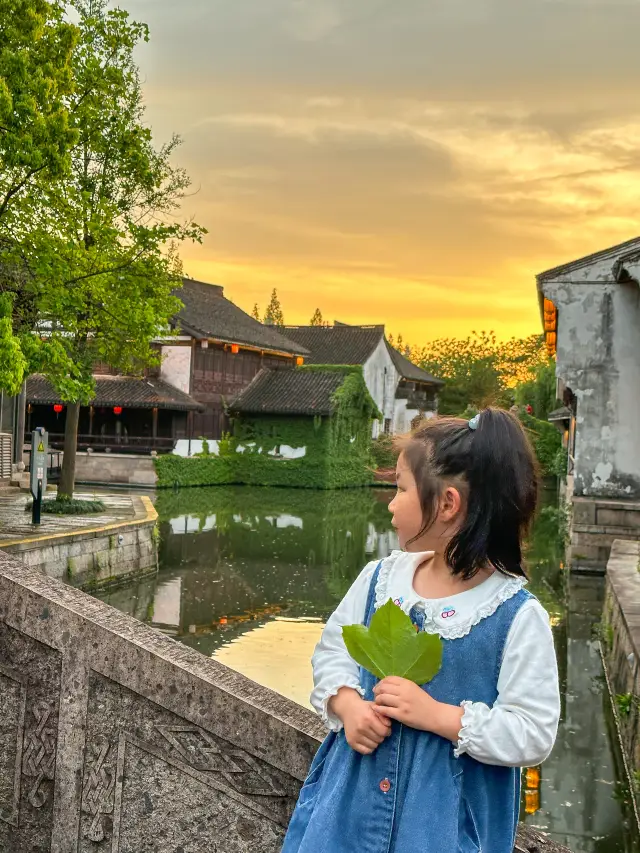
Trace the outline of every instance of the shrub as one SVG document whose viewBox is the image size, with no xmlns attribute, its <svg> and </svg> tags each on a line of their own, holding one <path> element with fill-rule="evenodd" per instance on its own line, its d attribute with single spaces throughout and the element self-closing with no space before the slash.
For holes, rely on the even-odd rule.
<svg viewBox="0 0 640 853">
<path fill-rule="evenodd" d="M 98 500 L 84 500 L 65 497 L 57 497 L 53 499 L 46 499 L 42 501 L 41 510 L 42 513 L 65 515 L 82 515 L 100 513 L 104 512 L 106 508 L 104 503 Z M 30 512 L 34 503 L 32 501 L 27 504 L 25 509 Z"/>
<path fill-rule="evenodd" d="M 371 451 L 377 469 L 382 469 L 395 468 L 397 460 L 397 455 L 393 448 L 393 436 L 386 434 L 382 434 L 376 439 L 372 441 Z"/>
</svg>

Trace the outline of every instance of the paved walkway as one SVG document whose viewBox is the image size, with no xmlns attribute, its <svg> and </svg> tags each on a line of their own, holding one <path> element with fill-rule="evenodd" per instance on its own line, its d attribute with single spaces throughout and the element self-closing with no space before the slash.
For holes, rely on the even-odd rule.
<svg viewBox="0 0 640 853">
<path fill-rule="evenodd" d="M 8 496 L 0 495 L 0 547 L 31 537 L 73 532 L 88 528 L 100 527 L 136 517 L 133 498 L 126 495 L 110 495 L 90 493 L 75 493 L 73 497 L 87 500 L 98 499 L 107 507 L 104 513 L 84 515 L 58 515 L 42 513 L 40 526 L 34 526 L 31 522 L 31 511 L 26 511 L 26 506 L 32 498 L 26 494 Z"/>
</svg>

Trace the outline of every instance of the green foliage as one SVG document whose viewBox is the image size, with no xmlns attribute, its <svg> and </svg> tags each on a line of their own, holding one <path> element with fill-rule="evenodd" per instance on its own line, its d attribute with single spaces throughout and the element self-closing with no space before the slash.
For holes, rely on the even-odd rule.
<svg viewBox="0 0 640 853">
<path fill-rule="evenodd" d="M 251 315 L 253 318 L 259 322 L 261 320 L 257 303 L 254 303 L 254 306 Z"/>
<path fill-rule="evenodd" d="M 160 456 L 155 461 L 160 486 L 198 486 L 240 483 L 254 485 L 270 485 L 327 489 L 361 486 L 371 482 L 374 463 L 371 453 L 370 433 L 372 420 L 377 414 L 377 410 L 366 388 L 361 367 L 334 368 L 345 375 L 344 381 L 334 395 L 334 414 L 330 417 L 244 416 L 235 420 L 233 438 L 225 435 L 219 443 L 219 455 L 187 459 L 175 456 Z M 278 451 L 282 444 L 293 448 L 306 447 L 306 456 L 294 459 L 281 458 Z M 314 366 L 299 368 L 308 371 L 322 367 Z"/>
<path fill-rule="evenodd" d="M 205 436 L 200 436 L 199 439 L 202 443 L 202 450 L 198 453 L 193 455 L 197 457 L 208 457 L 212 455 L 210 449 L 208 441 Z"/>
<path fill-rule="evenodd" d="M 614 641 L 614 633 L 613 626 L 605 620 L 593 625 L 593 632 L 594 638 L 600 641 L 605 652 L 609 652 L 612 650 Z"/>
<path fill-rule="evenodd" d="M 231 433 L 223 433 L 218 442 L 218 455 L 222 458 L 232 457 L 236 450 L 237 443 Z"/>
<path fill-rule="evenodd" d="M 616 694 L 615 700 L 620 716 L 625 718 L 630 716 L 632 708 L 636 702 L 635 698 L 632 693 L 628 693 L 624 694 Z"/>
<path fill-rule="evenodd" d="M 88 404 L 94 393 L 93 368 L 96 362 L 105 362 L 126 374 L 139 374 L 157 359 L 149 345 L 161 333 L 168 333 L 169 322 L 181 306 L 173 292 L 180 281 L 181 269 L 174 245 L 186 239 L 199 240 L 203 232 L 196 224 L 177 221 L 175 214 L 190 181 L 184 172 L 171 166 L 171 156 L 179 142 L 177 137 L 158 147 L 146 122 L 138 70 L 134 61 L 134 50 L 149 37 L 146 25 L 129 19 L 126 11 L 108 8 L 107 0 L 73 0 L 72 5 L 79 18 L 80 37 L 72 53 L 73 93 L 70 99 L 69 123 L 77 139 L 70 158 L 70 167 L 55 180 L 37 180 L 39 207 L 30 211 L 29 229 L 21 239 L 21 251 L 29 270 L 26 287 L 32 291 L 35 319 L 31 315 L 21 329 L 30 372 L 43 372 L 54 386 L 61 401 L 69 404 L 61 489 L 66 495 L 73 492 L 77 422 L 77 404 Z"/>
<path fill-rule="evenodd" d="M 76 130 L 69 126 L 68 100 L 74 90 L 71 57 L 78 35 L 76 27 L 64 21 L 64 3 L 44 0 L 0 0 L 0 220 L 3 224 L 3 236 L 23 227 L 21 204 L 28 200 L 35 175 L 46 181 L 64 173 L 68 165 L 69 150 L 77 138 Z"/>
<path fill-rule="evenodd" d="M 310 326 L 321 326 L 319 327 L 330 325 L 323 320 L 323 316 L 319 308 L 316 308 L 314 313 L 310 321 Z"/>
<path fill-rule="evenodd" d="M 498 341 L 494 332 L 474 333 L 465 339 L 438 339 L 421 348 L 417 347 L 411 349 L 411 360 L 447 383 L 439 393 L 439 413 L 447 415 L 457 415 L 469 406 L 479 409 L 492 405 L 508 407 L 513 401 L 515 387 L 521 382 L 529 380 L 539 365 L 546 362 L 547 358 L 541 335 L 535 335 L 522 339 L 513 338 L 505 342 Z"/>
<path fill-rule="evenodd" d="M 546 420 L 551 411 L 558 407 L 560 403 L 556 396 L 556 367 L 554 359 L 549 359 L 538 364 L 533 368 L 531 377 L 525 381 L 518 384 L 515 389 L 515 403 L 522 408 L 530 404 L 533 410 L 533 416 L 540 420 Z"/>
<path fill-rule="evenodd" d="M 395 468 L 397 461 L 397 454 L 393 447 L 393 435 L 383 433 L 379 437 L 372 441 L 372 455 L 377 469 L 386 469 Z"/>
<path fill-rule="evenodd" d="M 282 309 L 277 295 L 277 291 L 274 287 L 271 298 L 266 310 L 263 322 L 267 325 L 284 326 L 284 319 Z"/>
<path fill-rule="evenodd" d="M 566 476 L 568 468 L 568 448 L 560 446 L 558 449 L 551 465 L 551 472 L 560 479 L 564 479 Z"/>
<path fill-rule="evenodd" d="M 42 501 L 41 511 L 45 513 L 61 515 L 84 515 L 101 513 L 106 510 L 105 504 L 98 500 L 86 500 L 70 498 L 62 496 L 59 496 L 54 499 L 46 499 Z M 32 507 L 32 502 L 28 502 L 26 509 L 30 511 Z"/>
<path fill-rule="evenodd" d="M 342 630 L 343 638 L 348 651 L 353 659 L 379 679 L 389 676 L 402 677 L 421 685 L 431 680 L 441 668 L 443 643 L 438 635 L 417 631 L 410 618 L 390 599 L 375 612 L 368 628 L 361 624 L 344 626 Z"/>
<path fill-rule="evenodd" d="M 521 414 L 520 419 L 527 432 L 532 444 L 543 476 L 555 476 L 556 457 L 559 449 L 562 449 L 562 439 L 558 430 L 550 422 L 539 420 L 527 414 Z"/>
<path fill-rule="evenodd" d="M 11 318 L 12 314 L 13 294 L 6 293 L 0 295 L 0 389 L 10 396 L 18 394 L 24 380 L 27 362 L 21 348 L 19 340 L 14 336 Z"/>
</svg>

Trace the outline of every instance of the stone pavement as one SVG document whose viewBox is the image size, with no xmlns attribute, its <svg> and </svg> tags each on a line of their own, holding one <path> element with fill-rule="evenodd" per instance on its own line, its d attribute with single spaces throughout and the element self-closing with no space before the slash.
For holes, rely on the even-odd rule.
<svg viewBox="0 0 640 853">
<path fill-rule="evenodd" d="M 125 495 L 106 495 L 90 493 L 74 493 L 75 498 L 88 500 L 95 499 L 102 501 L 106 508 L 104 513 L 84 515 L 57 515 L 42 513 L 40 526 L 34 526 L 31 522 L 31 511 L 26 511 L 26 504 L 31 501 L 31 496 L 22 493 L 17 496 L 15 490 L 13 494 L 0 495 L 0 548 L 34 536 L 41 537 L 64 533 L 80 532 L 84 529 L 97 528 L 135 517 L 134 503 L 132 497 Z M 48 500 L 53 495 L 47 495 Z"/>
</svg>

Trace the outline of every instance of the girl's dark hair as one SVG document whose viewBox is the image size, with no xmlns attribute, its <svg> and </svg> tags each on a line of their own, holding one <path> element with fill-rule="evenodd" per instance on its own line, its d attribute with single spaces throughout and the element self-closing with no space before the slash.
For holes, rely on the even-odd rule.
<svg viewBox="0 0 640 853">
<path fill-rule="evenodd" d="M 445 557 L 453 573 L 468 579 L 489 564 L 504 574 L 525 576 L 522 561 L 522 539 L 527 532 L 536 510 L 538 490 L 537 464 L 529 441 L 518 419 L 504 410 L 488 408 L 479 413 L 476 429 L 470 429 L 469 421 L 458 418 L 434 418 L 422 423 L 409 435 L 398 437 L 395 442 L 396 450 L 403 453 L 415 479 L 423 512 L 423 527 L 412 541 L 424 534 L 435 521 L 439 497 L 446 486 L 451 484 L 458 488 L 466 506 L 464 521 L 447 546 Z"/>
</svg>

